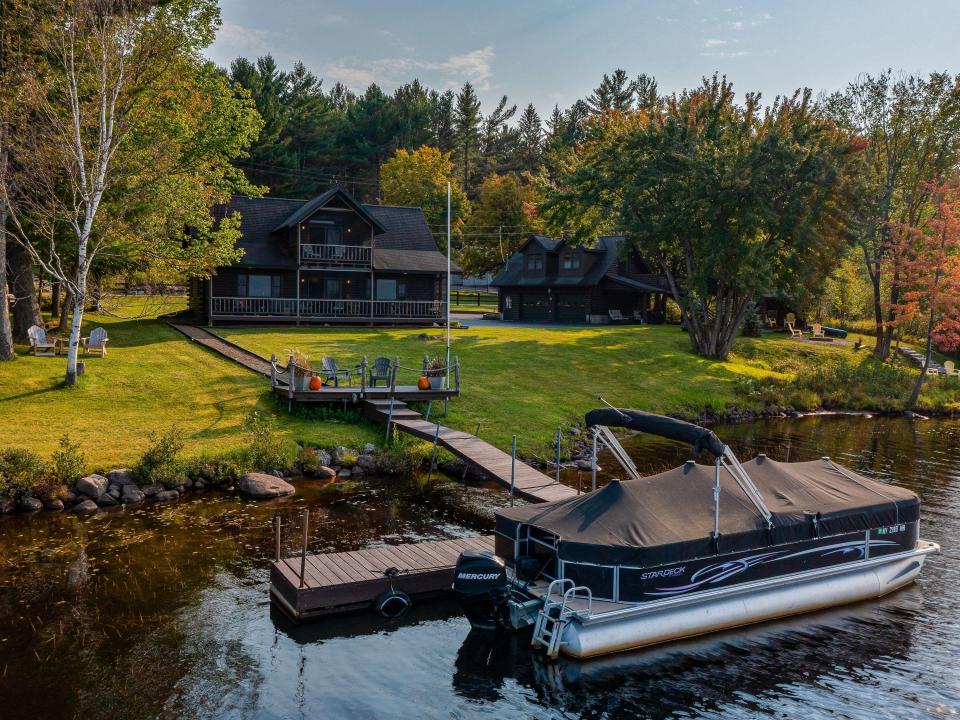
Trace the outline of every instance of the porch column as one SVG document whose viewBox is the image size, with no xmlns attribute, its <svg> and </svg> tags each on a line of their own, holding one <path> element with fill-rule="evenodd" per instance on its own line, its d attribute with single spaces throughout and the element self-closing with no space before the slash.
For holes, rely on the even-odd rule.
<svg viewBox="0 0 960 720">
<path fill-rule="evenodd" d="M 648 324 L 648 317 L 649 293 L 642 293 L 641 298 L 641 317 L 643 324 Z"/>
<path fill-rule="evenodd" d="M 297 260 L 296 283 L 296 325 L 300 326 L 301 310 L 300 296 L 301 274 L 300 266 L 301 262 L 301 231 L 302 223 L 298 222 L 297 227 L 297 252 L 296 256 Z"/>
<path fill-rule="evenodd" d="M 207 310 L 208 316 L 207 318 L 209 326 L 214 326 L 213 315 L 213 294 L 212 277 L 207 279 Z"/>
<path fill-rule="evenodd" d="M 370 247 L 371 251 L 370 256 L 370 281 L 368 293 L 370 319 L 372 324 L 375 317 L 374 311 L 375 287 L 374 262 L 374 229 L 371 225 L 370 232 Z"/>
</svg>

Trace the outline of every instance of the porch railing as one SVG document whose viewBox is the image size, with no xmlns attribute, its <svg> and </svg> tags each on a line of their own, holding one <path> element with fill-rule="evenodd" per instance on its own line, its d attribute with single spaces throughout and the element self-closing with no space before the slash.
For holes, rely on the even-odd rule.
<svg viewBox="0 0 960 720">
<path fill-rule="evenodd" d="M 351 245 L 301 244 L 301 264 L 305 265 L 329 267 L 360 268 L 366 268 L 370 267 L 372 260 L 371 248 L 367 246 Z"/>
<path fill-rule="evenodd" d="M 442 320 L 445 315 L 445 304 L 441 301 L 404 301 L 325 299 L 263 298 L 213 296 L 212 301 L 212 315 L 217 316 L 280 318 L 331 319 L 411 319 Z"/>
</svg>

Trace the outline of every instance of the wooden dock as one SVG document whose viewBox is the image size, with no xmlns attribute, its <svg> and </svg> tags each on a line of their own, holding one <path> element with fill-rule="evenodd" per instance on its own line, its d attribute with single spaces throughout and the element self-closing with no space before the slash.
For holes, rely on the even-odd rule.
<svg viewBox="0 0 960 720">
<path fill-rule="evenodd" d="M 511 455 L 466 432 L 440 426 L 425 419 L 402 402 L 394 401 L 391 409 L 391 400 L 367 400 L 365 407 L 366 416 L 370 419 L 384 423 L 389 422 L 400 430 L 421 439 L 433 442 L 435 438 L 438 444 L 480 472 L 507 488 L 511 485 L 512 460 Z M 572 497 L 577 494 L 575 490 L 517 460 L 514 471 L 514 489 L 516 496 L 532 502 L 547 502 Z"/>
<path fill-rule="evenodd" d="M 274 561 L 271 566 L 270 591 L 272 600 L 295 621 L 369 608 L 378 596 L 393 588 L 414 598 L 440 594 L 449 591 L 453 582 L 454 566 L 461 552 L 467 549 L 493 550 L 493 535 L 469 538 L 396 545 L 346 552 L 297 556 Z M 384 573 L 393 567 L 399 572 L 391 579 Z M 304 575 L 301 582 L 301 562 L 304 568 Z"/>
</svg>

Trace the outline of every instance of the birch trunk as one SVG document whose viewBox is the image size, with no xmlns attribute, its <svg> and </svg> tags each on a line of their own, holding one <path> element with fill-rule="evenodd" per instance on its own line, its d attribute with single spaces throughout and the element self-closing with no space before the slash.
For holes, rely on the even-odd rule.
<svg viewBox="0 0 960 720">
<path fill-rule="evenodd" d="M 15 359 L 10 318 L 7 285 L 5 267 L 6 269 L 7 224 L 8 212 L 4 194 L 0 194 L 0 272 L 0 315 L 0 361 L 7 361 Z M 5 134 L 5 126 L 0 123 L 0 173 L 5 173 L 6 169 L 8 153 Z"/>
</svg>

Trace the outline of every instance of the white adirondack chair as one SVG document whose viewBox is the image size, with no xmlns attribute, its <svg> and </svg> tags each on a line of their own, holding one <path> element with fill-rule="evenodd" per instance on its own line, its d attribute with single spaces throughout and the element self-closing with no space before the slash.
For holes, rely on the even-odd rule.
<svg viewBox="0 0 960 720">
<path fill-rule="evenodd" d="M 812 334 L 812 338 L 816 338 L 825 339 L 826 337 L 821 325 L 817 323 L 813 323 L 811 326 Z"/>
<path fill-rule="evenodd" d="M 85 354 L 98 353 L 104 358 L 107 354 L 107 350 L 106 345 L 108 341 L 107 332 L 103 327 L 97 327 L 91 333 L 89 337 L 83 338 L 83 349 Z"/>
<path fill-rule="evenodd" d="M 792 337 L 798 337 L 802 338 L 803 334 L 802 330 L 796 329 L 794 328 L 793 323 L 788 321 L 789 322 L 785 322 L 785 326 Z"/>
<path fill-rule="evenodd" d="M 960 378 L 960 370 L 957 369 L 954 362 L 948 360 L 943 363 L 945 370 L 945 374 L 949 377 L 956 377 Z"/>
<path fill-rule="evenodd" d="M 56 343 L 48 341 L 44 328 L 35 324 L 28 329 L 28 336 L 32 353 L 36 356 L 55 356 Z"/>
</svg>

